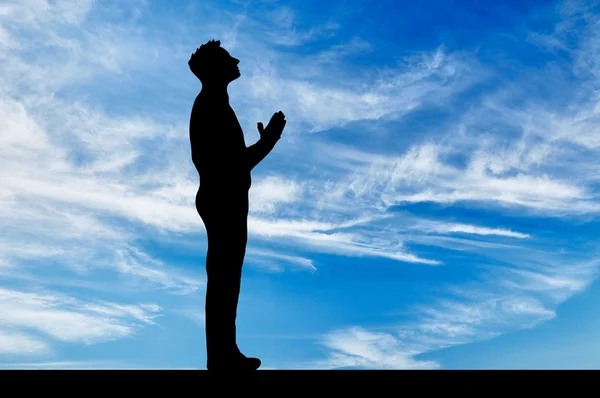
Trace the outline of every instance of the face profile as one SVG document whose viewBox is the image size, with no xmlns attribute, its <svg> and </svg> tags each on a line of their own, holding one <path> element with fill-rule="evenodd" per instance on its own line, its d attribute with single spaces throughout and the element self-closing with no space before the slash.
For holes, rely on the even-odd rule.
<svg viewBox="0 0 600 398">
<path fill-rule="evenodd" d="M 212 40 L 200 46 L 196 52 L 192 54 L 188 64 L 191 70 L 198 79 L 205 85 L 211 86 L 214 85 L 220 86 L 227 85 L 234 80 L 240 77 L 241 75 L 238 65 L 240 60 L 231 56 L 228 51 L 220 46 L 220 41 Z"/>
</svg>

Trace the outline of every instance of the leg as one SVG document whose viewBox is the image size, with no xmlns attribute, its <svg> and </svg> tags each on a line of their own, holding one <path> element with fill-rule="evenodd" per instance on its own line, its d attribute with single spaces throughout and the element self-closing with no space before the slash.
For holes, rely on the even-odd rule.
<svg viewBox="0 0 600 398">
<path fill-rule="evenodd" d="M 237 352 L 236 337 L 236 328 L 235 323 L 241 282 L 242 260 L 239 246 L 222 236 L 214 234 L 210 238 L 217 237 L 216 239 L 209 239 L 209 245 L 206 264 L 207 276 L 207 287 L 205 309 L 207 352 L 208 358 L 230 355 Z M 239 233 L 231 229 L 232 234 Z"/>
<path fill-rule="evenodd" d="M 232 366 L 231 357 L 236 360 L 240 368 L 255 369 L 261 365 L 259 360 L 243 356 L 238 349 L 236 342 L 236 327 L 235 323 L 241 283 L 242 267 L 245 255 L 247 240 L 247 198 L 225 207 L 221 204 L 213 203 L 209 205 L 200 199 L 197 203 L 197 208 L 206 226 L 208 238 L 208 249 L 206 263 L 207 276 L 206 311 L 206 338 L 208 363 L 228 362 L 227 366 Z"/>
</svg>

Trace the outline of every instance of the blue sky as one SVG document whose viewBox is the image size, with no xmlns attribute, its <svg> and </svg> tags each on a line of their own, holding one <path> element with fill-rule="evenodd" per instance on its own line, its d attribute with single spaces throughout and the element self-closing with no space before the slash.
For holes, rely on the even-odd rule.
<svg viewBox="0 0 600 398">
<path fill-rule="evenodd" d="M 255 168 L 250 193 L 249 237 L 238 315 L 238 344 L 247 355 L 261 357 L 265 369 L 409 369 L 600 368 L 598 256 L 600 149 L 600 8 L 593 2 L 511 2 L 432 1 L 424 3 L 388 1 L 69 1 L 19 0 L 0 4 L 0 156 L 0 222 L 0 368 L 204 368 L 205 230 L 193 204 L 199 179 L 190 158 L 188 123 L 192 103 L 201 86 L 186 66 L 190 55 L 199 45 L 216 38 L 238 60 L 242 76 L 229 86 L 230 101 L 243 127 L 247 146 L 259 139 L 256 124 L 282 109 L 288 121 L 283 136 L 269 156 Z"/>
</svg>

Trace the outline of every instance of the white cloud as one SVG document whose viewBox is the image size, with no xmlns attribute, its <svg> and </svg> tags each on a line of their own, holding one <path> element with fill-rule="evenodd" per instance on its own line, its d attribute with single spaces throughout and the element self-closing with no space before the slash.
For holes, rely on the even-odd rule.
<svg viewBox="0 0 600 398">
<path fill-rule="evenodd" d="M 55 9 L 48 3 L 43 9 L 29 8 L 29 3 L 21 9 L 15 4 L 9 18 L 14 33 L 21 29 L 14 26 L 18 14 L 30 15 L 29 29 L 47 29 L 35 39 L 41 45 L 59 45 L 66 58 L 64 76 L 44 70 L 25 60 L 16 52 L 6 56 L 15 68 L 5 70 L 5 95 L 1 102 L 4 124 L 2 139 L 7 162 L 2 174 L 4 186 L 2 217 L 15 227 L 20 226 L 18 234 L 35 233 L 46 241 L 25 249 L 5 240 L 5 246 L 13 248 L 4 255 L 3 263 L 17 263 L 20 255 L 52 256 L 60 258 L 74 270 L 81 272 L 97 267 L 100 262 L 110 264 L 123 273 L 142 277 L 161 286 L 191 292 L 199 285 L 198 281 L 127 259 L 119 259 L 132 248 L 135 237 L 131 224 L 116 224 L 103 221 L 104 217 L 116 217 L 165 231 L 203 234 L 202 223 L 193 206 L 196 188 L 190 161 L 180 162 L 182 158 L 190 158 L 183 127 L 159 123 L 150 118 L 110 115 L 83 102 L 68 100 L 54 93 L 61 88 L 76 83 L 67 79 L 74 75 L 90 79 L 97 73 L 120 73 L 124 67 L 131 66 L 131 59 L 122 56 L 143 58 L 142 53 L 149 43 L 139 43 L 140 37 L 135 35 L 125 38 L 128 27 L 121 27 L 107 36 L 102 25 L 81 28 L 81 35 L 68 39 L 60 33 L 52 34 L 62 20 L 78 23 L 84 19 L 85 5 L 72 4 L 67 8 Z M 251 192 L 251 208 L 258 214 L 271 213 L 295 203 L 303 192 L 302 183 L 284 180 L 279 177 L 268 177 L 257 181 Z M 313 242 L 333 241 L 333 252 L 343 251 L 351 255 L 379 255 L 379 251 L 360 244 L 354 247 L 349 235 L 309 235 L 305 238 Z M 140 150 L 140 144 L 152 139 L 170 155 L 164 162 L 149 163 L 151 153 Z M 279 224 L 264 220 L 251 222 L 260 236 L 277 236 L 282 230 Z M 31 95 L 19 95 L 17 99 L 11 97 L 23 87 L 13 85 L 16 75 L 21 75 L 20 82 L 27 81 Z M 421 261 L 418 257 L 394 251 L 383 255 L 391 258 Z M 292 222 L 292 230 L 282 234 L 300 237 L 293 228 L 309 231 L 313 226 L 301 226 L 303 222 Z M 101 50 L 104 56 L 90 55 L 86 45 Z M 51 232 L 57 225 L 61 225 L 58 235 Z M 24 197 L 31 198 L 28 202 L 12 200 Z M 42 203 L 46 210 L 42 212 L 35 211 Z M 127 51 L 130 46 L 136 47 L 136 52 Z M 335 242 L 341 242 L 342 246 L 336 248 Z M 316 244 L 322 250 L 327 248 L 321 244 Z M 63 16 L 53 19 L 50 14 Z M 99 261 L 90 260 L 106 256 Z"/>
<path fill-rule="evenodd" d="M 249 248 L 246 252 L 245 261 L 257 264 L 266 269 L 273 272 L 281 272 L 286 268 L 281 264 L 289 264 L 291 268 L 296 269 L 304 270 L 312 272 L 316 271 L 317 269 L 313 264 L 313 260 L 303 257 L 284 254 L 280 252 L 263 249 Z"/>
<path fill-rule="evenodd" d="M 313 26 L 305 30 L 297 28 L 299 15 L 291 8 L 286 6 L 278 6 L 280 7 L 266 13 L 267 20 L 272 24 L 263 33 L 273 44 L 288 46 L 299 46 L 311 41 L 316 40 L 325 36 L 330 36 L 334 35 L 336 30 L 341 26 L 334 22 L 327 23 L 317 26 Z"/>
<path fill-rule="evenodd" d="M 47 73 L 13 54 L 8 58 L 22 71 L 28 71 L 25 79 L 35 83 L 36 97 L 26 96 L 20 101 L 7 98 L 7 121 L 15 120 L 16 130 L 10 130 L 10 151 L 15 157 L 5 176 L 9 195 L 26 195 L 60 208 L 79 208 L 79 214 L 91 213 L 85 223 L 95 223 L 100 214 L 118 217 L 164 231 L 191 233 L 203 233 L 202 224 L 192 205 L 196 187 L 189 157 L 184 124 L 176 126 L 157 122 L 150 118 L 110 115 L 83 102 L 74 102 L 50 93 L 73 82 L 65 80 L 74 74 L 89 79 L 99 74 L 121 74 L 128 68 L 135 69 L 146 56 L 149 45 L 133 26 L 100 25 L 81 28 L 81 35 L 68 39 L 60 33 L 40 36 L 37 40 L 42 44 L 56 44 L 65 51 L 67 60 L 64 77 L 54 74 L 52 84 L 45 79 Z M 310 82 L 299 78 L 280 78 L 281 85 L 272 84 L 282 72 L 268 68 L 275 51 L 263 53 L 259 64 L 255 54 L 244 62 L 260 66 L 242 88 L 242 97 L 258 103 L 256 107 L 247 106 L 242 114 L 255 114 L 272 100 L 301 111 L 289 118 L 307 124 L 312 130 L 368 118 L 378 118 L 385 114 L 403 112 L 430 98 L 442 101 L 444 97 L 471 84 L 476 78 L 469 59 L 459 54 L 447 53 L 441 48 L 433 52 L 408 59 L 396 70 L 378 71 L 372 85 L 343 86 Z M 382 256 L 403 261 L 436 264 L 440 262 L 399 250 L 402 242 L 383 242 L 371 243 L 355 233 L 326 234 L 311 230 L 317 225 L 324 225 L 317 216 L 314 221 L 274 222 L 258 218 L 250 218 L 250 230 L 261 237 L 291 237 L 307 243 L 318 251 L 360 256 Z M 304 195 L 305 182 L 272 177 L 256 178 L 251 194 L 251 210 L 258 215 L 289 212 L 295 204 L 311 204 Z M 117 260 L 115 268 L 124 273 L 141 276 L 162 286 L 171 287 L 187 283 L 171 281 L 165 271 L 129 261 Z M 358 37 L 316 56 L 329 58 L 333 54 L 342 55 L 350 51 L 365 49 L 366 43 Z M 169 155 L 163 162 L 150 162 L 151 154 L 140 149 L 142 142 L 152 141 Z M 293 12 L 283 9 L 274 17 L 279 26 L 287 29 L 294 25 Z M 33 16 L 41 25 L 30 24 L 29 28 L 54 27 L 46 13 L 67 11 L 39 11 Z M 236 33 L 234 48 L 248 52 L 259 45 Z M 242 24 L 257 28 L 256 22 L 243 17 L 233 29 L 237 33 Z M 114 247 L 114 253 L 125 253 L 131 244 Z M 124 231 L 110 231 L 113 226 L 105 225 L 106 234 L 123 235 Z M 72 4 L 73 15 L 86 8 Z M 73 152 L 82 159 L 76 167 L 73 161 Z M 53 153 L 53 158 L 35 155 L 41 153 Z M 43 160 L 45 164 L 30 163 L 30 159 Z M 24 139 L 34 132 L 37 140 Z M 335 28 L 332 24 L 323 26 L 324 31 Z M 437 78 L 443 78 L 444 84 L 435 83 Z M 331 227 L 343 227 L 343 221 Z M 269 85 L 261 88 L 260 80 Z M 288 65 L 298 66 L 291 59 Z M 290 86 L 295 92 L 288 96 Z M 129 233 L 130 242 L 136 235 Z M 115 245 L 116 238 L 107 244 Z M 65 216 L 72 220 L 79 216 Z M 7 83 L 8 93 L 13 93 Z"/>
<path fill-rule="evenodd" d="M 513 176 L 496 176 L 489 173 L 490 163 L 497 159 L 493 153 L 481 151 L 474 153 L 467 167 L 463 168 L 440 161 L 441 156 L 450 154 L 449 148 L 431 144 L 417 144 L 402 155 L 394 156 L 363 153 L 362 158 L 370 156 L 370 160 L 364 165 L 357 164 L 354 173 L 348 175 L 335 184 L 328 192 L 332 200 L 344 198 L 348 193 L 352 195 L 351 201 L 364 201 L 368 203 L 382 202 L 387 206 L 408 203 L 428 202 L 451 203 L 465 201 L 494 202 L 507 206 L 542 211 L 550 214 L 599 212 L 600 208 L 592 192 L 576 181 L 566 181 L 555 178 L 548 174 L 534 175 L 521 171 Z M 456 152 L 461 149 L 457 145 Z"/>
<path fill-rule="evenodd" d="M 47 344 L 39 339 L 22 333 L 9 330 L 4 330 L 0 327 L 0 355 L 37 355 L 49 353 L 50 350 Z"/>
<path fill-rule="evenodd" d="M 179 314 L 191 320 L 199 326 L 204 328 L 205 324 L 205 318 L 204 307 L 197 308 L 193 307 L 186 307 L 178 311 Z"/>
<path fill-rule="evenodd" d="M 160 288 L 168 289 L 172 292 L 178 294 L 186 294 L 196 292 L 199 288 L 204 286 L 204 281 L 178 272 L 172 268 L 168 268 L 164 266 L 162 261 L 153 258 L 135 247 L 131 247 L 123 250 L 117 250 L 117 258 L 115 262 L 115 266 L 120 272 L 152 282 Z"/>
<path fill-rule="evenodd" d="M 314 361 L 313 367 L 320 368 L 358 367 L 365 369 L 431 369 L 440 368 L 441 364 L 435 361 L 422 361 L 414 358 L 418 355 L 448 347 L 496 337 L 502 331 L 508 331 L 515 327 L 532 327 L 543 321 L 553 318 L 554 312 L 543 307 L 537 301 L 523 297 L 496 297 L 477 303 L 466 303 L 455 301 L 442 301 L 439 307 L 423 307 L 418 310 L 423 314 L 420 320 L 413 325 L 399 326 L 395 333 L 376 333 L 357 327 L 353 327 L 330 332 L 322 343 L 331 350 L 326 359 Z"/>
<path fill-rule="evenodd" d="M 0 364 L 0 367 L 16 370 L 43 369 L 73 370 L 88 369 L 111 369 L 120 368 L 119 362 L 115 361 L 58 361 L 54 362 L 41 362 L 25 363 L 21 362 Z"/>
<path fill-rule="evenodd" d="M 278 176 L 269 176 L 257 181 L 253 181 L 252 187 L 249 194 L 250 212 L 274 214 L 277 209 L 277 205 L 281 204 L 284 205 L 295 201 L 301 192 L 301 187 L 296 181 L 287 181 Z"/>
<path fill-rule="evenodd" d="M 296 18 L 296 14 L 292 8 L 284 6 L 282 6 L 277 9 L 269 12 L 267 14 L 272 23 L 280 27 L 284 28 L 288 28 L 292 27 Z"/>
<path fill-rule="evenodd" d="M 4 160 L 0 176 L 0 220 L 11 229 L 0 235 L 1 269 L 41 258 L 65 265 L 79 273 L 107 267 L 134 278 L 177 293 L 195 292 L 202 284 L 201 279 L 167 266 L 136 246 L 140 227 L 165 234 L 203 234 L 202 223 L 193 206 L 197 177 L 189 159 L 186 124 L 189 108 L 174 111 L 173 120 L 154 112 L 156 103 L 147 102 L 149 116 L 110 111 L 85 100 L 80 83 L 133 90 L 126 95 L 150 91 L 158 73 L 176 76 L 164 82 L 175 98 L 195 95 L 185 63 L 196 38 L 211 31 L 221 34 L 242 61 L 243 79 L 235 83 L 233 102 L 243 125 L 256 136 L 256 122 L 282 108 L 290 121 L 273 157 L 281 153 L 287 170 L 310 170 L 303 179 L 254 175 L 249 232 L 256 238 L 286 246 L 346 256 L 376 256 L 416 264 L 442 264 L 439 260 L 410 252 L 406 241 L 484 253 L 491 261 L 502 254 L 514 268 L 495 271 L 502 277 L 474 292 L 493 289 L 495 295 L 477 300 L 444 301 L 425 310 L 426 316 L 394 336 L 357 329 L 337 332 L 326 342 L 336 353 L 328 365 L 397 368 L 437 367 L 437 363 L 414 360 L 417 353 L 492 335 L 503 329 L 531 324 L 554 316 L 552 305 L 584 289 L 595 268 L 515 261 L 516 253 L 536 250 L 531 235 L 494 226 L 412 218 L 405 228 L 398 222 L 403 217 L 382 213 L 389 207 L 407 203 L 434 202 L 446 204 L 467 201 L 558 216 L 598 212 L 596 161 L 582 156 L 581 148 L 597 153 L 597 98 L 580 95 L 569 109 L 551 108 L 534 97 L 516 111 L 509 103 L 522 94 L 516 82 L 464 111 L 462 117 L 443 134 L 430 141 L 427 134 L 404 149 L 389 140 L 401 131 L 385 132 L 385 122 L 396 121 L 425 105 L 451 106 L 454 95 L 485 79 L 491 73 L 471 55 L 438 49 L 402 59 L 396 66 L 382 69 L 344 67 L 340 59 L 370 49 L 369 43 L 358 37 L 315 54 L 283 58 L 270 44 L 297 45 L 334 32 L 339 26 L 333 23 L 310 30 L 296 30 L 299 16 L 284 8 L 267 17 L 278 27 L 267 32 L 272 42 L 252 40 L 252 34 L 267 27 L 248 15 L 234 17 L 235 24 L 214 20 L 182 39 L 193 27 L 179 26 L 168 39 L 146 36 L 133 25 L 84 24 L 93 4 L 87 1 L 54 3 L 31 0 L 0 5 L 0 57 L 6 67 L 0 73 L 0 154 Z M 157 308 L 100 303 L 84 303 L 71 298 L 3 290 L 0 321 L 22 329 L 32 329 L 62 341 L 92 342 L 129 336 L 138 326 L 150 323 Z M 358 144 L 386 142 L 384 151 L 318 144 L 326 129 L 366 120 L 383 122 L 352 136 Z M 278 250 L 250 249 L 250 260 L 274 270 L 288 268 L 316 270 L 312 260 L 302 255 L 280 255 Z M 592 28 L 580 52 L 575 52 L 578 76 L 597 75 L 595 59 L 597 32 Z M 31 336 L 3 329 L 5 346 L 21 338 L 25 352 L 42 352 L 46 344 Z M 522 132 L 513 136 L 494 135 L 490 122 Z M 432 233 L 486 236 L 488 241 L 428 235 Z M 519 238 L 521 246 L 494 242 L 495 237 Z M 160 99 L 167 114 L 180 100 Z M 466 156 L 464 165 L 449 160 L 454 155 Z M 546 41 L 554 49 L 561 48 L 561 39 Z M 95 17 L 118 11 L 98 8 Z M 54 49 L 50 52 L 26 52 L 28 48 Z M 140 79 L 121 85 L 135 73 Z M 579 149 L 564 149 L 567 142 Z"/>
<path fill-rule="evenodd" d="M 0 364 L 0 368 L 15 370 L 29 370 L 38 369 L 42 370 L 46 369 L 53 370 L 164 370 L 166 367 L 160 367 L 144 365 L 138 365 L 117 360 L 92 360 L 88 361 L 79 361 L 29 362 L 6 363 Z M 168 369 L 177 370 L 197 370 L 197 368 L 189 368 L 167 367 Z"/>
<path fill-rule="evenodd" d="M 324 361 L 317 361 L 313 366 L 317 368 L 344 368 L 348 367 L 366 369 L 379 369 L 383 370 L 402 369 L 408 370 L 421 369 L 436 369 L 440 367 L 437 362 L 416 360 L 408 353 L 404 352 L 397 339 L 387 333 L 376 333 L 367 331 L 359 327 L 354 327 L 343 330 L 335 331 L 326 336 L 322 344 L 332 350 L 329 358 Z"/>
<path fill-rule="evenodd" d="M 444 234 L 453 233 L 460 233 L 480 235 L 493 235 L 511 237 L 523 239 L 531 237 L 530 235 L 501 228 L 495 228 L 483 227 L 472 225 L 456 223 L 447 223 L 435 221 L 417 220 L 410 228 L 429 232 L 446 233 Z"/>
<path fill-rule="evenodd" d="M 431 53 L 425 53 L 406 59 L 395 68 L 363 71 L 366 75 L 351 73 L 342 80 L 323 79 L 328 73 L 331 66 L 315 64 L 312 58 L 295 62 L 288 61 L 291 66 L 278 70 L 269 65 L 256 64 L 252 58 L 245 62 L 249 64 L 250 75 L 236 84 L 236 91 L 241 89 L 244 94 L 248 95 L 247 112 L 251 115 L 259 115 L 264 109 L 283 110 L 289 122 L 286 126 L 287 135 L 296 134 L 299 129 L 317 132 L 354 121 L 384 118 L 398 118 L 425 103 L 435 102 L 441 104 L 454 94 L 467 88 L 479 80 L 485 73 L 472 59 L 462 54 L 446 53 L 442 47 Z M 328 52 L 321 56 L 329 58 L 333 53 Z M 310 72 L 310 79 L 300 77 Z M 340 49 L 327 50 L 339 53 Z"/>
<path fill-rule="evenodd" d="M 317 59 L 321 62 L 329 63 L 330 62 L 340 62 L 342 57 L 368 52 L 372 50 L 372 46 L 369 42 L 358 37 L 354 37 L 345 43 L 334 45 L 330 48 L 317 54 Z M 377 101 L 376 97 L 370 97 L 374 100 Z"/>
<path fill-rule="evenodd" d="M 382 244 L 374 237 L 357 233 L 347 233 L 339 232 L 327 233 L 317 232 L 317 230 L 329 230 L 339 227 L 334 224 L 321 223 L 306 221 L 289 221 L 285 220 L 269 221 L 249 217 L 249 232 L 262 236 L 268 239 L 277 238 L 279 244 L 303 247 L 309 247 L 313 252 L 330 253 L 346 256 L 364 256 L 383 257 L 408 262 L 431 264 L 441 264 L 436 260 L 427 259 L 405 252 L 400 241 L 394 241 L 396 237 L 384 238 L 388 244 Z"/>
<path fill-rule="evenodd" d="M 541 260 L 536 255 L 522 258 L 513 258 L 505 253 L 504 261 L 515 261 L 514 268 L 502 267 L 491 267 L 486 278 L 482 278 L 481 282 L 468 285 L 448 286 L 449 297 L 438 300 L 434 303 L 414 306 L 409 312 L 414 315 L 414 321 L 386 327 L 394 332 L 376 333 L 357 326 L 331 331 L 321 343 L 331 350 L 327 358 L 312 362 L 312 368 L 332 368 L 352 366 L 371 369 L 386 369 L 390 368 L 409 369 L 416 367 L 441 367 L 440 363 L 432 362 L 423 363 L 414 358 L 420 354 L 429 353 L 448 347 L 494 338 L 501 334 L 521 329 L 534 327 L 556 316 L 554 308 L 574 295 L 584 290 L 597 276 L 600 263 L 596 260 L 592 261 L 566 260 L 556 253 L 544 253 Z M 564 258 L 573 258 L 568 252 Z"/>
<path fill-rule="evenodd" d="M 154 304 L 127 305 L 105 302 L 84 302 L 67 295 L 52 292 L 42 293 L 25 292 L 7 289 L 0 289 L 0 326 L 5 330 L 10 327 L 39 333 L 50 339 L 65 342 L 91 344 L 109 341 L 130 336 L 145 326 L 154 324 L 153 319 L 160 315 L 161 308 Z M 14 349 L 16 353 L 38 352 L 43 350 L 45 343 L 30 337 L 20 349 Z M 4 346 L 18 338 L 24 338 L 13 334 L 1 334 L 0 338 L 4 339 L 0 345 Z"/>
</svg>

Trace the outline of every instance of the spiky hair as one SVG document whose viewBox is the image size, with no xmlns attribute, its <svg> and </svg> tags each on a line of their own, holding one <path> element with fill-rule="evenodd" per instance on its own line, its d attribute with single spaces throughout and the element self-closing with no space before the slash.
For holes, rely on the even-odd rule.
<svg viewBox="0 0 600 398">
<path fill-rule="evenodd" d="M 215 55 L 217 51 L 220 47 L 220 40 L 211 40 L 197 48 L 196 52 L 191 54 L 191 58 L 188 62 L 190 69 L 201 81 L 204 72 L 205 72 L 209 63 L 210 58 Z"/>
</svg>

